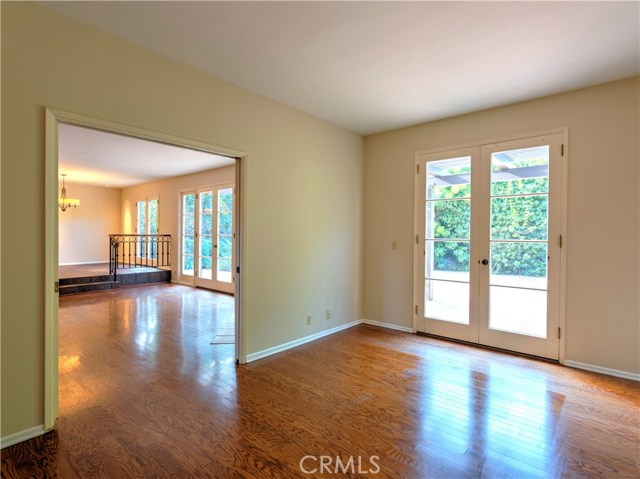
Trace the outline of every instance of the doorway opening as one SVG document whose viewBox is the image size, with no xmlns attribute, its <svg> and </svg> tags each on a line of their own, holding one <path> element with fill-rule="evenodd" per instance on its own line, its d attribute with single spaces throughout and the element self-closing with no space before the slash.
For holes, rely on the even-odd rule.
<svg viewBox="0 0 640 479">
<path fill-rule="evenodd" d="M 58 374 L 59 358 L 58 335 L 58 322 L 59 212 L 58 208 L 59 134 L 61 127 L 72 126 L 122 137 L 132 141 L 144 142 L 158 146 L 179 148 L 196 155 L 211 155 L 226 159 L 233 165 L 225 182 L 232 187 L 233 194 L 232 205 L 234 209 L 232 229 L 228 235 L 221 232 L 214 238 L 219 242 L 223 242 L 226 254 L 231 245 L 231 256 L 217 255 L 216 260 L 220 265 L 222 279 L 232 278 L 230 292 L 234 296 L 227 308 L 233 327 L 230 336 L 232 340 L 225 343 L 235 343 L 230 361 L 241 363 L 246 361 L 244 349 L 242 314 L 242 282 L 239 274 L 243 259 L 242 252 L 242 167 L 247 158 L 244 153 L 203 143 L 94 119 L 70 113 L 46 109 L 45 210 L 45 375 L 44 421 L 46 430 L 52 429 L 58 414 Z M 172 217 L 177 226 L 179 215 L 179 190 L 185 186 L 181 181 L 190 176 L 191 172 L 179 174 L 172 180 L 173 196 L 164 189 L 153 194 L 130 191 L 130 196 L 122 195 L 122 216 L 119 222 L 123 229 L 117 232 L 136 237 L 127 254 L 133 257 L 134 266 L 157 267 L 163 255 L 171 255 L 172 263 L 177 266 L 181 251 L 178 239 L 178 229 L 173 227 L 159 215 L 165 214 Z M 173 244 L 164 245 L 171 251 L 161 250 L 158 242 L 152 241 L 151 236 L 174 237 Z M 207 333 L 201 337 L 207 346 L 216 344 Z M 116 254 L 121 261 L 124 252 L 121 248 Z M 199 311 L 211 311 L 216 308 L 203 307 Z M 117 263 L 116 272 L 120 270 L 121 263 Z M 137 201 L 130 199 L 137 195 Z M 220 210 L 223 216 L 227 211 Z"/>
</svg>

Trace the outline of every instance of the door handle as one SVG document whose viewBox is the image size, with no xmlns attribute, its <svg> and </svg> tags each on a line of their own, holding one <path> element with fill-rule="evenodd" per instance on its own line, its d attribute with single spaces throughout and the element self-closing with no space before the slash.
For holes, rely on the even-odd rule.
<svg viewBox="0 0 640 479">
<path fill-rule="evenodd" d="M 214 243 L 213 248 L 217 248 L 217 244 L 215 244 Z"/>
<path fill-rule="evenodd" d="M 489 263 L 490 262 L 486 259 L 484 259 L 481 261 L 482 265 L 488 265 Z"/>
</svg>

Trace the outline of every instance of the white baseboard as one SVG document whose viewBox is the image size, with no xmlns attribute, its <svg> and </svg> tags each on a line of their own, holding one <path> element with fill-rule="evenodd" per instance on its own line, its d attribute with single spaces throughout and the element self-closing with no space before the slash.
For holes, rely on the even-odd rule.
<svg viewBox="0 0 640 479">
<path fill-rule="evenodd" d="M 569 360 L 566 360 L 562 363 L 566 366 L 589 371 L 603 374 L 607 375 L 636 381 L 640 381 L 640 374 L 633 373 L 625 371 L 617 370 L 590 364 Z"/>
<path fill-rule="evenodd" d="M 2 449 L 13 445 L 30 439 L 36 437 L 45 433 L 44 425 L 40 425 L 0 438 L 0 449 Z"/>
<path fill-rule="evenodd" d="M 254 353 L 248 354 L 246 358 L 247 363 L 293 348 L 304 344 L 330 335 L 357 325 L 362 323 L 360 321 L 354 321 L 301 338 Z"/>
<path fill-rule="evenodd" d="M 389 323 L 365 319 L 361 319 L 361 323 L 367 324 L 384 328 L 405 332 L 412 333 L 416 332 L 412 328 Z"/>
</svg>

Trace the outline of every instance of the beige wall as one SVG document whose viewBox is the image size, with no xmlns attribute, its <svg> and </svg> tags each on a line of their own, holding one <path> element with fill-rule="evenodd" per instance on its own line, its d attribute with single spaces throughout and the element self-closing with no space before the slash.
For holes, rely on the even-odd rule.
<svg viewBox="0 0 640 479">
<path fill-rule="evenodd" d="M 178 269 L 179 261 L 177 256 L 179 236 L 179 219 L 180 197 L 182 191 L 204 186 L 235 184 L 235 166 L 228 166 L 195 174 L 181 176 L 122 189 L 121 232 L 126 233 L 134 233 L 136 218 L 136 202 L 142 200 L 146 197 L 156 196 L 160 199 L 159 216 L 159 227 L 160 233 L 172 235 L 172 250 L 172 280 L 176 281 L 178 277 Z"/>
<path fill-rule="evenodd" d="M 414 154 L 418 151 L 452 146 L 562 127 L 569 127 L 568 215 L 566 321 L 566 359 L 632 373 L 640 373 L 639 248 L 639 168 L 640 161 L 639 78 L 623 81 L 371 136 L 365 138 L 365 244 L 363 313 L 364 318 L 412 327 Z M 391 250 L 391 240 L 398 240 L 398 250 Z"/>
<path fill-rule="evenodd" d="M 30 3 L 2 1 L 2 184 L 1 377 L 1 436 L 16 433 L 43 423 L 44 225 L 44 107 L 49 107 L 246 152 L 246 286 L 244 291 L 247 353 L 257 352 L 361 317 L 361 246 L 363 175 L 363 139 L 352 133 L 122 41 Z M 304 315 L 311 312 L 316 320 L 308 327 Z M 332 320 L 324 320 L 324 309 L 333 309 Z M 8 200 L 20 197 L 20 209 Z"/>
<path fill-rule="evenodd" d="M 120 232 L 120 189 L 77 184 L 70 182 L 66 183 L 68 196 L 80 200 L 80 205 L 76 208 L 71 208 L 59 213 L 59 256 L 58 260 L 59 264 L 70 264 L 100 262 L 107 262 L 109 258 L 109 245 L 108 234 Z"/>
</svg>

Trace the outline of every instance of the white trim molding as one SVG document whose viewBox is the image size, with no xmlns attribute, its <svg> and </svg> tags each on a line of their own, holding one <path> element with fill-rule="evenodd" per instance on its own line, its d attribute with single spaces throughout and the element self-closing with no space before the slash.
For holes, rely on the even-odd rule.
<svg viewBox="0 0 640 479">
<path fill-rule="evenodd" d="M 282 344 L 260 351 L 246 355 L 246 361 L 247 363 L 255 361 L 277 353 L 282 352 L 315 340 L 328 336 L 341 331 L 361 324 L 361 321 L 355 321 L 344 324 L 304 337 Z"/>
<path fill-rule="evenodd" d="M 398 325 L 390 323 L 382 322 L 366 319 L 361 319 L 361 323 L 375 326 L 394 330 L 404 332 L 415 334 L 415 330 L 412 328 Z"/>
<path fill-rule="evenodd" d="M 45 433 L 44 425 L 40 425 L 0 438 L 0 449 L 2 449 L 33 438 L 41 435 Z"/>
<path fill-rule="evenodd" d="M 620 378 L 627 379 L 635 381 L 640 381 L 640 374 L 633 373 L 599 366 L 570 360 L 565 360 L 563 363 L 565 366 L 584 370 L 603 374 Z"/>
</svg>

